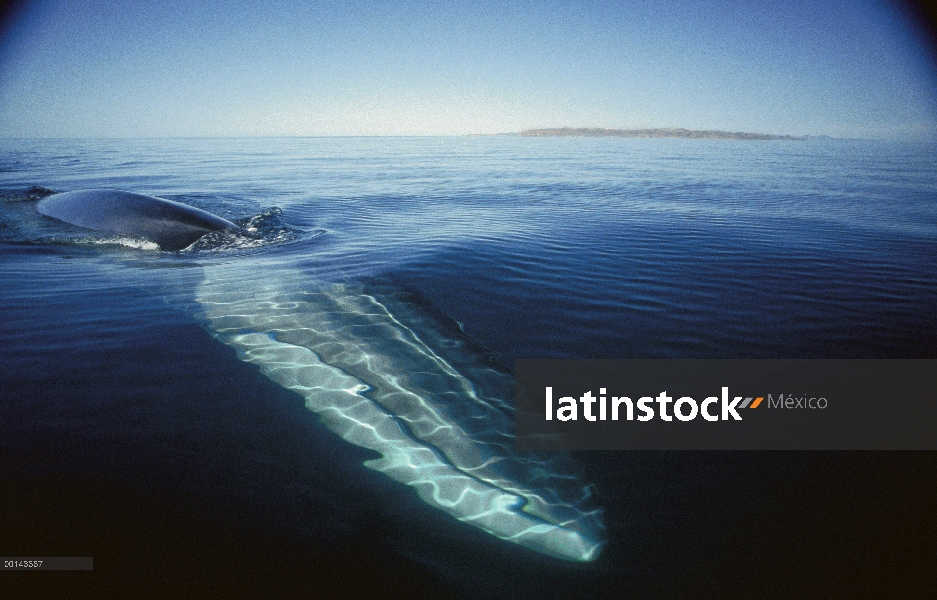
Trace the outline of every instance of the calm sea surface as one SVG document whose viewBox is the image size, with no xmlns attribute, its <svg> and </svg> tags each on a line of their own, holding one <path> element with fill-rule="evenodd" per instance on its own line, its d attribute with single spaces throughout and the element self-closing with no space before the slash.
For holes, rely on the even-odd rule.
<svg viewBox="0 0 937 600">
<path fill-rule="evenodd" d="M 937 358 L 937 145 L 827 140 L 766 142 L 647 139 L 469 137 L 465 138 L 307 138 L 0 141 L 0 473 L 7 486 L 1 521 L 17 548 L 1 546 L 5 556 L 95 556 L 95 574 L 133 595 L 161 584 L 237 585 L 258 592 L 330 589 L 329 595 L 354 597 L 355 585 L 386 597 L 661 597 L 708 589 L 747 596 L 814 590 L 870 589 L 894 596 L 933 575 L 937 466 L 934 453 L 583 453 L 574 458 L 604 514 L 608 543 L 599 561 L 570 565 L 493 538 L 419 502 L 413 490 L 362 466 L 374 454 L 338 439 L 288 391 L 212 336 L 200 298 L 207 281 L 252 294 L 274 285 L 293 294 L 329 293 L 330 300 L 373 298 L 438 354 L 463 366 L 473 383 L 495 395 L 519 358 Z M 154 195 L 196 206 L 255 229 L 250 239 L 203 239 L 190 249 L 168 254 L 139 241 L 80 229 L 44 218 L 34 210 L 41 190 L 110 188 Z M 216 575 L 193 566 L 206 555 Z M 14 525 L 10 510 L 26 515 Z"/>
</svg>

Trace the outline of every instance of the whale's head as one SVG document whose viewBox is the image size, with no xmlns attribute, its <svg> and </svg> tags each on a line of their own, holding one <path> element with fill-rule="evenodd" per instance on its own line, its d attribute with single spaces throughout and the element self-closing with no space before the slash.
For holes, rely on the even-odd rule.
<svg viewBox="0 0 937 600">
<path fill-rule="evenodd" d="M 206 234 L 213 232 L 243 233 L 242 229 L 230 221 L 194 207 L 161 198 L 116 190 L 90 189 L 55 194 L 45 197 L 37 203 L 37 210 L 44 215 L 74 225 L 93 230 L 121 234 L 144 239 L 155 243 L 163 250 L 171 251 L 184 249 Z"/>
</svg>

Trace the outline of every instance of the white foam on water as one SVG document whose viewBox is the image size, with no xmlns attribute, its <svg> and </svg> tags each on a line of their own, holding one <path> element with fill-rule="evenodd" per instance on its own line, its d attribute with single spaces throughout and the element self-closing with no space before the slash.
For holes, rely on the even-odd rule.
<svg viewBox="0 0 937 600">
<path fill-rule="evenodd" d="M 92 238 L 88 240 L 93 244 L 98 245 L 105 245 L 114 244 L 140 250 L 155 251 L 160 249 L 159 245 L 154 242 L 136 238 L 128 237 L 114 237 L 110 238 Z"/>
</svg>

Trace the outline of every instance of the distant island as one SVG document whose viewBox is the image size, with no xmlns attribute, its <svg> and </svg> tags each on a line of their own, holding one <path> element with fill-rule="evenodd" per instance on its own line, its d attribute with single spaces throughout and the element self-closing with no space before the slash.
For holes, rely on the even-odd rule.
<svg viewBox="0 0 937 600">
<path fill-rule="evenodd" d="M 778 135 L 738 132 L 730 132 L 714 130 L 692 130 L 680 128 L 634 129 L 581 128 L 563 128 L 531 129 L 508 135 L 514 135 L 526 137 L 608 137 L 631 138 L 679 138 L 733 140 L 793 140 L 802 141 L 808 138 L 785 135 Z"/>
</svg>

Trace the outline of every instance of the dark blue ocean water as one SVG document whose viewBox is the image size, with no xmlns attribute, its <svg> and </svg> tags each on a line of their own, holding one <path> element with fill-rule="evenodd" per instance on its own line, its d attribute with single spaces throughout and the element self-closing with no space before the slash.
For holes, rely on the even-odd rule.
<svg viewBox="0 0 937 600">
<path fill-rule="evenodd" d="M 710 590 L 745 596 L 849 587 L 897 593 L 919 582 L 934 555 L 936 462 L 933 453 L 582 453 L 571 467 L 604 513 L 607 543 L 599 561 L 581 564 L 563 562 L 493 538 L 420 502 L 413 490 L 361 465 L 375 454 L 340 440 L 271 375 L 237 354 L 244 348 L 215 337 L 218 317 L 205 308 L 206 289 L 284 303 L 302 319 L 328 324 L 329 339 L 351 338 L 355 302 L 372 301 L 492 398 L 506 395 L 515 358 L 904 358 L 937 356 L 937 145 L 827 140 L 795 142 L 469 137 L 465 138 L 349 138 L 0 141 L 0 446 L 8 512 L 30 502 L 60 512 L 71 494 L 84 508 L 52 525 L 43 511 L 26 515 L 43 540 L 5 555 L 96 555 L 96 572 L 126 577 L 130 591 L 190 577 L 211 588 L 233 581 L 250 591 L 279 580 L 287 591 L 336 584 L 328 596 L 360 585 L 380 596 L 539 597 L 661 597 Z M 38 187 L 58 191 L 108 187 L 159 196 L 211 211 L 258 231 L 252 239 L 208 239 L 182 252 L 166 253 L 133 239 L 82 230 L 44 218 L 35 211 Z M 250 548 L 258 539 L 255 556 L 233 552 L 212 564 L 218 576 L 172 562 L 168 555 L 193 546 L 218 555 L 220 547 Z M 363 338 L 375 353 L 385 350 L 402 377 L 421 370 L 388 329 Z M 123 545 L 121 535 L 145 538 L 155 551 Z M 126 551 L 148 567 L 119 562 Z M 268 572 L 285 559 L 292 574 Z M 126 503 L 148 506 L 127 517 Z M 284 544 L 297 551 L 270 558 Z M 323 300 L 346 308 L 330 313 Z"/>
</svg>

